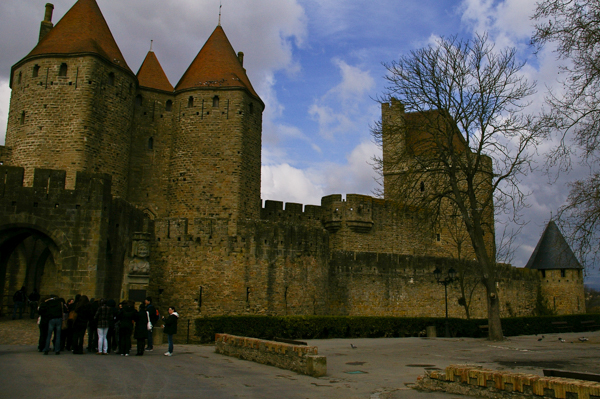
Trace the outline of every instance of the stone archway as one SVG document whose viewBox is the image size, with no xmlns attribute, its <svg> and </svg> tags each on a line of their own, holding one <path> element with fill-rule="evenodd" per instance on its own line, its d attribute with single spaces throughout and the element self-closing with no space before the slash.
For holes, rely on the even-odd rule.
<svg viewBox="0 0 600 399">
<path fill-rule="evenodd" d="M 21 286 L 25 286 L 29 294 L 35 287 L 42 296 L 52 294 L 67 296 L 72 294 L 73 288 L 68 280 L 63 274 L 63 270 L 77 270 L 77 262 L 66 236 L 58 230 L 49 228 L 42 220 L 15 220 L 11 222 L 0 225 L 0 286 L 1 310 L 3 311 L 12 306 L 12 296 Z"/>
</svg>

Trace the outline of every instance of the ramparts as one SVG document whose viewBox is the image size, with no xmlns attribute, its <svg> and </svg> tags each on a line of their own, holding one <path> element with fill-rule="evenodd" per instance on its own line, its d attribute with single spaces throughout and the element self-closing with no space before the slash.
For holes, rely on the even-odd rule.
<svg viewBox="0 0 600 399">
<path fill-rule="evenodd" d="M 276 367 L 295 371 L 299 373 L 315 377 L 320 377 L 326 375 L 327 371 L 326 356 L 318 356 L 318 348 L 313 346 L 296 345 L 252 338 L 242 337 L 226 334 L 216 334 L 216 352 L 224 355 L 236 357 L 240 359 L 248 360 L 263 364 L 271 365 Z"/>
</svg>

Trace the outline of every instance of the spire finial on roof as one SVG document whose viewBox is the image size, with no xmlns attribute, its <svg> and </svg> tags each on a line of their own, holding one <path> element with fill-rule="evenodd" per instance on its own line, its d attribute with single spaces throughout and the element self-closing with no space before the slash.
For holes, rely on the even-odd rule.
<svg viewBox="0 0 600 399">
<path fill-rule="evenodd" d="M 151 38 L 151 41 L 150 50 L 148 51 L 152 52 L 153 50 L 152 49 L 153 45 L 153 41 Z"/>
<path fill-rule="evenodd" d="M 221 12 L 222 4 L 220 1 L 219 12 L 218 26 L 221 26 Z"/>
</svg>

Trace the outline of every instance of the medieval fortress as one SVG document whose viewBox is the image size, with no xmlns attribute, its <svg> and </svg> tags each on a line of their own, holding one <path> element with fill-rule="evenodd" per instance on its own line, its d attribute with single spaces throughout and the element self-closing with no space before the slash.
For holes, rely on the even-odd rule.
<svg viewBox="0 0 600 399">
<path fill-rule="evenodd" d="M 444 287 L 437 283 L 432 272 L 439 267 L 444 273 L 455 264 L 452 246 L 444 231 L 429 231 L 414 212 L 393 201 L 354 194 L 325 196 L 318 206 L 260 200 L 262 113 L 265 107 L 245 73 L 242 52 L 236 54 L 222 27 L 218 25 L 175 87 L 170 84 L 155 54 L 150 50 L 136 75 L 120 52 L 95 0 L 78 0 L 55 26 L 52 22 L 53 5 L 47 4 L 38 44 L 11 68 L 10 83 L 12 90 L 5 147 L 0 147 L 0 283 L 5 307 L 10 305 L 11 294 L 23 285 L 44 294 L 56 293 L 66 298 L 81 292 L 91 297 L 138 300 L 151 294 L 160 309 L 173 304 L 185 318 L 227 314 L 444 316 Z M 535 267 L 517 268 L 505 265 L 498 283 L 503 316 L 533 315 L 541 301 L 559 315 L 584 312 L 582 267 L 539 264 Z M 471 317 L 486 317 L 487 304 L 481 283 L 468 296 Z M 458 282 L 447 287 L 450 317 L 465 317 L 465 308 L 458 303 L 462 296 Z M 400 103 L 382 104 L 383 117 L 404 117 Z"/>
</svg>

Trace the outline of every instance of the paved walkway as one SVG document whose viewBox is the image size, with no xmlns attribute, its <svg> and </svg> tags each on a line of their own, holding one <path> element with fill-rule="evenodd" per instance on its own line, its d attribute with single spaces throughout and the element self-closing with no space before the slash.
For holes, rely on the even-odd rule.
<svg viewBox="0 0 600 399">
<path fill-rule="evenodd" d="M 421 393 L 408 388 L 428 368 L 444 368 L 450 364 L 477 364 L 494 369 L 503 369 L 542 375 L 543 368 L 553 368 L 600 373 L 600 332 L 586 334 L 590 341 L 580 342 L 581 334 L 561 334 L 566 343 L 560 343 L 558 335 L 549 335 L 540 341 L 537 336 L 521 336 L 497 344 L 482 339 L 406 338 L 310 340 L 308 344 L 318 346 L 320 354 L 327 356 L 328 376 L 316 379 L 272 367 L 215 354 L 213 345 L 176 345 L 174 357 L 163 357 L 166 345 L 155 346 L 155 351 L 146 353 L 143 357 L 99 356 L 88 354 L 80 356 L 68 354 L 42 356 L 33 345 L 18 345 L 22 340 L 17 336 L 12 345 L 7 340 L 21 322 L 27 328 L 37 328 L 36 324 L 25 321 L 0 321 L 0 379 L 3 383 L 0 398 L 242 398 L 294 398 L 439 399 L 454 399 L 460 396 L 441 393 Z"/>
</svg>

